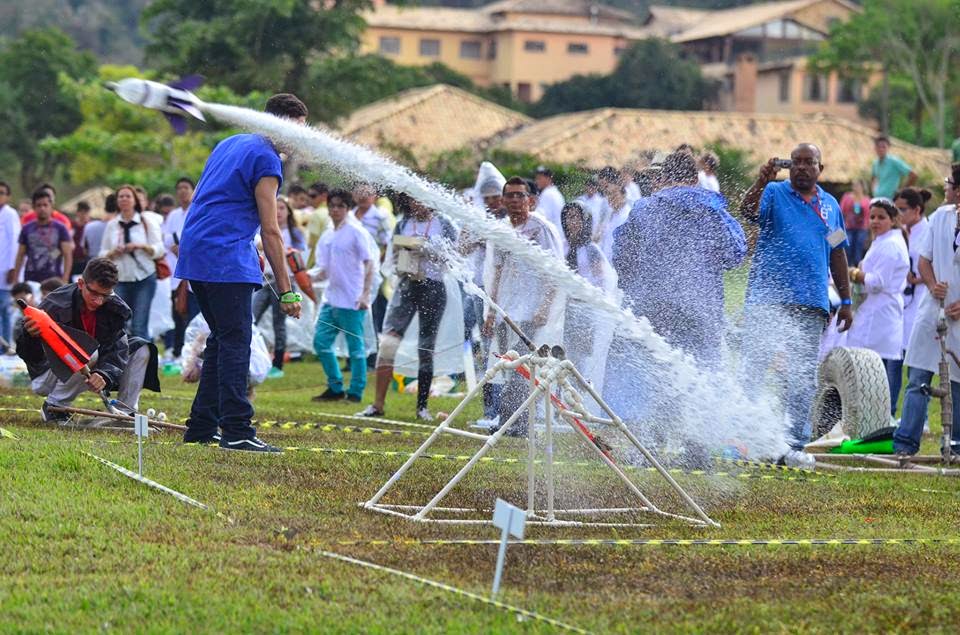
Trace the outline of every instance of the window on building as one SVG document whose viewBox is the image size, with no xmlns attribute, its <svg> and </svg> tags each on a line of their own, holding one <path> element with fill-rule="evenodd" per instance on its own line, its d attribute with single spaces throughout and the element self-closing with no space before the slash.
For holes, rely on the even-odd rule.
<svg viewBox="0 0 960 635">
<path fill-rule="evenodd" d="M 828 79 L 826 75 L 810 74 L 804 75 L 804 100 L 811 102 L 824 102 L 828 101 Z"/>
<path fill-rule="evenodd" d="M 400 37 L 391 37 L 381 36 L 379 39 L 379 53 L 386 55 L 398 55 L 400 52 Z"/>
<path fill-rule="evenodd" d="M 488 59 L 496 59 L 497 55 L 497 40 L 491 40 L 489 45 L 488 52 Z"/>
<path fill-rule="evenodd" d="M 585 43 L 581 43 L 575 42 L 573 43 L 568 43 L 567 50 L 569 54 L 589 54 L 589 46 Z"/>
<path fill-rule="evenodd" d="M 461 41 L 460 46 L 460 57 L 466 59 L 480 59 L 482 56 L 482 43 L 479 41 Z"/>
<path fill-rule="evenodd" d="M 838 95 L 838 101 L 842 103 L 858 103 L 862 97 L 862 84 L 860 80 L 849 78 L 840 80 Z"/>
<path fill-rule="evenodd" d="M 627 49 L 624 47 L 619 46 L 614 48 L 614 54 L 616 57 L 620 57 L 625 53 Z"/>
<path fill-rule="evenodd" d="M 524 50 L 528 52 L 544 52 L 546 48 L 546 44 L 544 41 L 534 40 L 526 40 L 524 43 Z"/>
<path fill-rule="evenodd" d="M 518 100 L 528 103 L 532 101 L 531 83 L 522 82 L 517 85 Z"/>
<path fill-rule="evenodd" d="M 779 100 L 782 104 L 790 101 L 790 86 L 792 73 L 788 70 L 780 72 L 778 76 L 778 84 Z"/>
<path fill-rule="evenodd" d="M 440 57 L 440 41 L 435 39 L 421 39 L 419 45 L 419 50 L 420 56 L 431 57 Z"/>
</svg>

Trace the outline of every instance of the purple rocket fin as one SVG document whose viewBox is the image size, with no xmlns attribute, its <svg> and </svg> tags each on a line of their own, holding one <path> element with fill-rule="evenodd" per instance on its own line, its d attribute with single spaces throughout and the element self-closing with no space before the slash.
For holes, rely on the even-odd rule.
<svg viewBox="0 0 960 635">
<path fill-rule="evenodd" d="M 172 127 L 176 134 L 181 135 L 185 134 L 187 130 L 187 124 L 184 117 L 173 113 L 163 112 L 164 115 Z"/>
<path fill-rule="evenodd" d="M 167 85 L 173 88 L 189 91 L 195 90 L 202 85 L 205 80 L 203 76 L 196 74 L 192 75 L 189 75 Z"/>
</svg>

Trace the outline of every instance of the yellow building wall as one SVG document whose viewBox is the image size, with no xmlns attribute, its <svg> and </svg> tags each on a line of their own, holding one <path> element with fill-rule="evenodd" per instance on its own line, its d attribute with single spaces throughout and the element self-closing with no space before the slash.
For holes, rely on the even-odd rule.
<svg viewBox="0 0 960 635">
<path fill-rule="evenodd" d="M 491 40 L 487 34 L 458 32 L 419 31 L 373 27 L 368 27 L 364 33 L 361 43 L 361 52 L 366 53 L 377 53 L 399 64 L 409 66 L 423 66 L 439 62 L 469 77 L 478 84 L 484 86 L 490 83 L 491 62 L 488 58 Z M 481 41 L 481 54 L 479 59 L 460 57 L 460 46 L 463 41 Z M 398 38 L 400 42 L 400 54 L 383 54 L 380 50 L 380 37 L 391 37 Z M 420 40 L 437 40 L 440 44 L 440 56 L 425 56 L 420 54 Z"/>
</svg>

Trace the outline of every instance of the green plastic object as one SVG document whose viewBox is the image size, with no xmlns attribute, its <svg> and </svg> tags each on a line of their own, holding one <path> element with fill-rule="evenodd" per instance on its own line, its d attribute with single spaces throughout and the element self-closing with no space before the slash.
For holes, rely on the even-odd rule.
<svg viewBox="0 0 960 635">
<path fill-rule="evenodd" d="M 830 450 L 829 453 L 844 454 L 894 454 L 893 439 L 887 439 L 869 440 L 865 439 L 844 441 L 838 446 Z"/>
</svg>

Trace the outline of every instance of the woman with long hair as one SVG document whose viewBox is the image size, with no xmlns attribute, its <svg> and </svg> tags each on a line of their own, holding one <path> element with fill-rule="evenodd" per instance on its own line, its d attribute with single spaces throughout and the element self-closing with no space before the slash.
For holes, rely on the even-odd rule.
<svg viewBox="0 0 960 635">
<path fill-rule="evenodd" d="M 847 335 L 847 346 L 867 348 L 879 353 L 886 369 L 891 392 L 892 416 L 895 412 L 899 386 L 899 376 L 902 370 L 904 291 L 910 266 L 910 259 L 904 233 L 900 225 L 899 210 L 890 199 L 878 198 L 870 202 L 869 213 L 872 242 L 859 267 L 850 268 L 850 281 L 862 284 L 866 298 L 858 309 L 854 323 Z"/>
<path fill-rule="evenodd" d="M 259 321 L 268 308 L 272 309 L 273 341 L 274 345 L 273 362 L 267 378 L 283 378 L 283 368 L 286 349 L 286 315 L 281 311 L 279 299 L 276 294 L 276 274 L 269 265 L 265 271 L 266 284 L 253 295 L 253 312 L 255 324 Z M 306 250 L 306 241 L 303 233 L 297 224 L 292 206 L 286 197 L 279 196 L 277 200 L 277 218 L 281 231 L 285 249 Z M 289 276 L 292 289 L 294 282 L 289 272 L 285 271 L 280 274 Z"/>
<path fill-rule="evenodd" d="M 598 390 L 602 388 L 606 354 L 612 337 L 612 328 L 608 328 L 591 308 L 580 302 L 571 299 L 567 305 L 564 326 L 564 347 L 568 358 L 577 366 L 580 371 Z M 617 291 L 617 276 L 598 245 L 592 240 L 593 228 L 593 217 L 579 202 L 571 202 L 564 206 L 561 213 L 561 226 L 569 247 L 566 256 L 567 266 L 595 286 L 612 295 Z"/>
<path fill-rule="evenodd" d="M 164 255 L 161 229 L 158 224 L 142 215 L 143 209 L 136 189 L 130 185 L 123 185 L 116 189 L 116 201 L 119 215 L 107 223 L 101 243 L 100 256 L 109 258 L 116 263 L 119 271 L 119 281 L 115 292 L 128 305 L 132 312 L 129 328 L 131 335 L 149 340 L 150 309 L 157 283 L 156 260 Z"/>
</svg>

